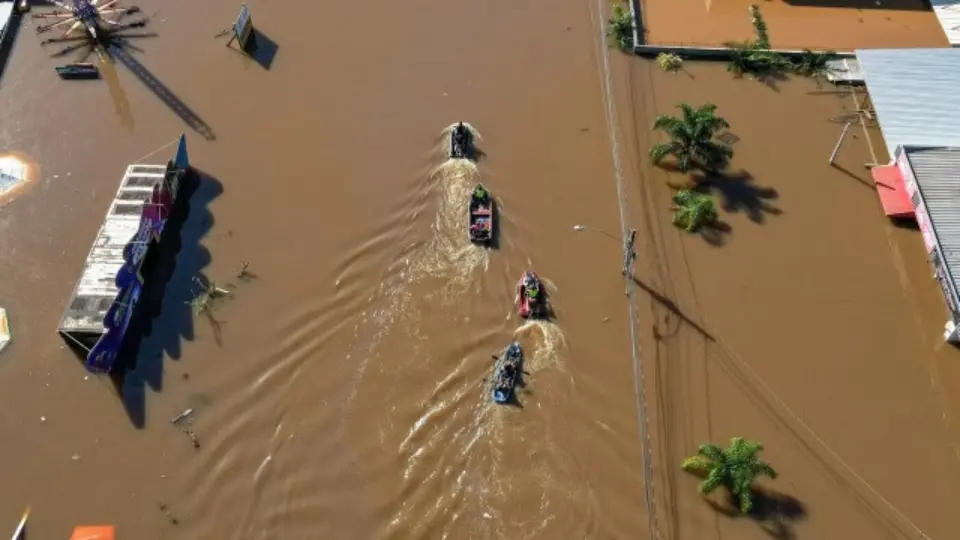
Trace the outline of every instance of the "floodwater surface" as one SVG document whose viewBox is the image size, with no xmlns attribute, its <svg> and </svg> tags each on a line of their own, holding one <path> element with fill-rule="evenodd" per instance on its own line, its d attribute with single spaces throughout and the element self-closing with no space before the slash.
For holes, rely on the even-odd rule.
<svg viewBox="0 0 960 540">
<path fill-rule="evenodd" d="M 953 538 L 960 534 L 960 523 L 952 509 L 960 500 L 960 464 L 957 459 L 958 351 L 941 340 L 946 311 L 917 230 L 896 227 L 884 217 L 866 164 L 874 161 L 863 130 L 853 125 L 832 168 L 827 162 L 846 121 L 857 107 L 848 92 L 798 79 L 769 83 L 732 77 L 721 63 L 688 63 L 680 74 L 663 73 L 654 62 L 623 58 L 618 76 L 624 132 L 630 134 L 624 161 L 631 182 L 631 219 L 639 232 L 637 274 L 654 447 L 659 521 L 666 538 L 919 538 Z M 720 212 L 721 225 L 698 234 L 684 233 L 670 224 L 673 187 L 689 185 L 692 177 L 649 166 L 645 151 L 660 138 L 649 131 L 656 114 L 675 114 L 677 103 L 716 103 L 718 114 L 728 120 L 735 156 L 726 174 L 705 179 Z M 763 455 L 780 473 L 778 480 L 760 482 L 761 502 L 753 516 L 738 519 L 721 495 L 706 501 L 697 495 L 697 480 L 678 468 L 702 441 L 723 444 L 736 435 L 763 441 Z M 869 130 L 878 162 L 888 159 L 877 132 Z"/>
<path fill-rule="evenodd" d="M 722 65 L 690 65 L 673 76 L 635 58 L 613 58 L 614 130 L 606 124 L 602 31 L 597 2 L 457 3 L 417 0 L 409 5 L 250 3 L 262 48 L 253 60 L 225 47 L 217 33 L 235 17 L 235 3 L 144 3 L 158 37 L 139 39 L 96 83 L 61 83 L 31 32 L 21 32 L 0 86 L 0 149 L 31 163 L 32 183 L 0 208 L 0 302 L 11 316 L 13 338 L 0 363 L 2 478 L 0 522 L 14 524 L 24 506 L 33 506 L 31 532 L 39 538 L 65 538 L 76 524 L 115 523 L 124 538 L 651 539 L 644 503 L 644 480 L 651 482 L 658 538 L 918 538 L 948 539 L 960 535 L 956 412 L 957 354 L 937 340 L 944 313 L 916 234 L 885 223 L 863 164 L 870 160 L 863 133 L 844 144 L 835 170 L 825 164 L 853 101 L 804 81 L 776 81 L 776 87 L 728 76 Z M 87 374 L 54 332 L 126 164 L 165 162 L 180 131 L 187 132 L 192 163 L 200 174 L 164 304 L 118 394 L 108 380 Z M 727 227 L 703 238 L 678 232 L 670 223 L 670 185 L 687 180 L 646 163 L 652 119 L 681 100 L 717 103 L 733 126 L 736 155 L 729 177 L 711 179 Z M 753 519 L 729 518 L 720 496 L 705 502 L 678 464 L 701 443 L 734 436 L 759 438 L 780 473 Z M 645 479 L 623 279 L 611 133 L 620 143 L 630 227 L 638 229 L 637 287 L 654 474 Z M 493 407 L 488 396 L 492 357 L 515 338 L 526 350 L 524 383 L 513 406 Z M 472 245 L 465 238 L 466 195 L 481 181 L 497 199 L 501 232 L 490 251 Z M 556 316 L 551 321 L 524 322 L 514 314 L 514 283 L 530 267 L 542 276 Z M 484 156 L 477 163 L 446 159 L 447 129 L 456 121 L 470 122 Z M 211 280 L 232 292 L 205 316 L 194 316 L 187 304 L 195 278 Z M 188 408 L 194 412 L 177 426 L 170 420 Z"/>
<path fill-rule="evenodd" d="M 715 47 L 727 42 L 755 39 L 748 8 L 752 4 L 758 4 L 767 23 L 772 48 L 798 50 L 806 48 L 851 51 L 858 48 L 945 47 L 949 44 L 936 16 L 923 0 L 832 0 L 825 2 L 806 0 L 771 0 L 760 2 L 745 0 L 680 0 L 674 1 L 642 0 L 647 43 L 656 44 Z"/>
</svg>

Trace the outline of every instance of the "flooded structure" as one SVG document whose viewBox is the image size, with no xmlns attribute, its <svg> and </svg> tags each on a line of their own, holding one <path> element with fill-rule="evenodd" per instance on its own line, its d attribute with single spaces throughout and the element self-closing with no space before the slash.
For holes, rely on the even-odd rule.
<svg viewBox="0 0 960 540">
<path fill-rule="evenodd" d="M 159 249 L 165 225 L 177 201 L 182 181 L 189 167 L 185 137 L 181 136 L 176 157 L 166 165 L 129 165 L 86 260 L 83 272 L 57 330 L 69 344 L 85 354 L 85 366 L 92 371 L 109 372 L 113 370 L 146 281 L 142 269 L 149 253 Z"/>
<path fill-rule="evenodd" d="M 891 160 L 888 165 L 873 168 L 872 172 L 885 213 L 892 218 L 914 217 L 921 232 L 926 250 L 943 293 L 950 315 L 945 327 L 944 338 L 955 343 L 960 342 L 957 323 L 960 318 L 960 286 L 955 277 L 960 271 L 960 207 L 956 195 L 960 182 L 960 100 L 955 91 L 960 80 L 960 49 L 857 50 L 857 59 Z"/>
<path fill-rule="evenodd" d="M 956 0 L 932 0 L 930 3 L 937 18 L 949 42 L 951 47 L 957 47 L 960 43 L 960 3 Z"/>
</svg>

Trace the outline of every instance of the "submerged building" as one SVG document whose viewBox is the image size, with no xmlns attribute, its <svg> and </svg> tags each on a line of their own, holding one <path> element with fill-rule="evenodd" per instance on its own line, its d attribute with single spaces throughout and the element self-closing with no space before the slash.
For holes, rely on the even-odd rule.
<svg viewBox="0 0 960 540">
<path fill-rule="evenodd" d="M 865 85 L 889 155 L 889 164 L 873 167 L 872 172 L 884 211 L 889 217 L 897 219 L 915 219 L 944 297 L 949 312 L 943 334 L 947 341 L 960 344 L 960 283 L 957 279 L 960 275 L 960 48 L 935 49 L 873 49 L 856 51 L 856 61 L 846 60 L 842 67 L 847 70 L 834 77 L 837 81 Z"/>
</svg>

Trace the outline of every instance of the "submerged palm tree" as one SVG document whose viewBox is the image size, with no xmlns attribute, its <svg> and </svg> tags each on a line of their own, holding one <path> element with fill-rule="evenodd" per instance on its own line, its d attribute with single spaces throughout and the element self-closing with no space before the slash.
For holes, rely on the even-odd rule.
<svg viewBox="0 0 960 540">
<path fill-rule="evenodd" d="M 742 42 L 731 41 L 723 44 L 730 50 L 731 56 L 726 70 L 738 76 L 749 75 L 760 77 L 769 77 L 778 75 L 791 69 L 792 65 L 790 61 L 783 56 L 773 51 L 759 47 L 756 43 L 748 41 Z"/>
<path fill-rule="evenodd" d="M 757 454 L 763 449 L 762 443 L 737 437 L 730 440 L 729 448 L 723 449 L 711 443 L 699 445 L 698 455 L 685 459 L 681 466 L 684 471 L 700 474 L 706 476 L 699 488 L 702 494 L 709 494 L 721 486 L 726 487 L 734 497 L 738 499 L 740 512 L 746 514 L 751 511 L 753 504 L 752 482 L 759 476 L 775 478 L 779 475 L 771 466 L 760 459 Z"/>
<path fill-rule="evenodd" d="M 828 64 L 829 60 L 835 57 L 835 52 L 831 51 L 815 52 L 805 48 L 800 57 L 794 60 L 794 69 L 797 74 L 816 79 L 824 78 L 830 72 L 830 68 Z"/>
<path fill-rule="evenodd" d="M 657 117 L 653 125 L 653 129 L 665 132 L 670 138 L 669 142 L 655 145 L 649 150 L 650 157 L 654 164 L 660 164 L 665 157 L 674 156 L 677 160 L 679 169 L 685 172 L 698 165 L 710 170 L 724 167 L 734 153 L 728 145 L 714 140 L 716 133 L 722 129 L 729 128 L 729 122 L 715 114 L 716 106 L 709 103 L 697 108 L 683 102 L 678 107 L 682 112 L 682 116 L 678 117 L 663 115 Z"/>
<path fill-rule="evenodd" d="M 673 224 L 683 227 L 690 232 L 694 232 L 702 227 L 714 224 L 719 217 L 713 200 L 708 196 L 693 190 L 683 189 L 673 196 L 674 207 Z"/>
<path fill-rule="evenodd" d="M 633 40 L 633 24 L 632 17 L 629 11 L 620 4 L 614 4 L 612 10 L 612 15 L 608 22 L 606 34 L 610 43 L 615 45 L 623 51 L 628 51 L 632 49 L 634 45 Z"/>
</svg>

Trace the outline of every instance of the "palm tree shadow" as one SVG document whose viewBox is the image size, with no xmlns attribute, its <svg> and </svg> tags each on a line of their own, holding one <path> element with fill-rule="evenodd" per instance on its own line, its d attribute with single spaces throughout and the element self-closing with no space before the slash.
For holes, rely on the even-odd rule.
<svg viewBox="0 0 960 540">
<path fill-rule="evenodd" d="M 744 212 L 752 222 L 762 224 L 768 215 L 779 216 L 784 212 L 769 202 L 779 197 L 778 191 L 771 187 L 758 187 L 753 183 L 754 179 L 749 172 L 741 170 L 736 172 L 706 172 L 696 173 L 692 176 L 697 190 L 709 195 L 715 191 L 722 197 L 721 208 L 730 213 Z"/>
<path fill-rule="evenodd" d="M 728 491 L 725 503 L 720 503 L 707 499 L 708 505 L 716 512 L 732 519 L 748 518 L 759 524 L 760 528 L 772 538 L 779 540 L 795 540 L 797 536 L 795 529 L 796 523 L 805 520 L 808 515 L 806 507 L 801 501 L 789 495 L 768 489 L 758 488 L 752 488 L 753 507 L 748 514 L 743 514 L 739 511 L 736 499 Z"/>
<path fill-rule="evenodd" d="M 774 92 L 780 93 L 780 84 L 784 83 L 789 81 L 789 75 L 784 71 L 776 70 L 759 74 L 754 76 L 755 80 L 774 91 Z"/>
<path fill-rule="evenodd" d="M 695 232 L 708 244 L 715 247 L 720 247 L 726 244 L 728 235 L 732 233 L 732 227 L 725 221 L 718 219 L 715 222 L 702 226 Z"/>
</svg>

